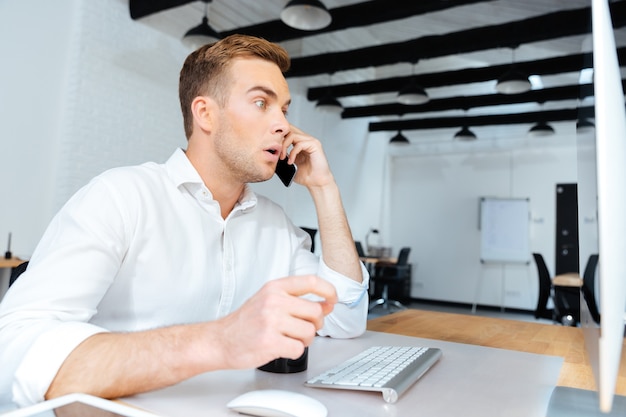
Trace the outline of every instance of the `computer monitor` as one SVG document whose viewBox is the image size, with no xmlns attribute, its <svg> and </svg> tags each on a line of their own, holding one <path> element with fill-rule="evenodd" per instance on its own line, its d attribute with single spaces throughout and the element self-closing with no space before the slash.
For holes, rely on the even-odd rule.
<svg viewBox="0 0 626 417">
<path fill-rule="evenodd" d="M 581 253 L 597 251 L 599 258 L 597 275 L 599 294 L 597 302 L 600 314 L 600 324 L 596 323 L 585 304 L 585 297 L 581 293 L 581 321 L 584 331 L 586 348 L 596 381 L 597 392 L 557 389 L 553 394 L 547 416 L 621 416 L 626 415 L 626 397 L 615 395 L 615 391 L 624 337 L 626 309 L 626 112 L 621 70 L 616 54 L 616 33 L 621 41 L 626 40 L 624 28 L 613 29 L 609 0 L 591 0 L 591 42 L 593 54 L 593 102 L 591 118 L 595 119 L 595 165 L 591 171 L 579 165 L 579 213 L 583 218 L 579 219 L 579 227 L 590 220 L 584 218 L 591 207 L 596 209 L 597 225 L 597 240 L 593 242 L 580 241 Z M 581 256 L 581 262 L 586 262 L 587 257 Z"/>
<path fill-rule="evenodd" d="M 608 0 L 592 0 L 592 26 L 593 40 L 595 109 L 598 211 L 598 228 L 600 309 L 601 319 L 598 343 L 597 383 L 599 395 L 599 404 L 601 411 L 608 412 L 612 409 L 624 335 L 626 304 L 626 115 L 621 72 L 616 52 L 616 46 Z"/>
</svg>

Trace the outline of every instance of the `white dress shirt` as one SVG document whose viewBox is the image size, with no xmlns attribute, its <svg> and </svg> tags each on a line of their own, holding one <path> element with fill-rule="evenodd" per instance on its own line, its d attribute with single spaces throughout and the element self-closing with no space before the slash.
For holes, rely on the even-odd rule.
<svg viewBox="0 0 626 417">
<path fill-rule="evenodd" d="M 112 169 L 95 178 L 72 197 L 52 221 L 30 260 L 29 267 L 11 287 L 0 305 L 0 408 L 10 402 L 20 406 L 42 401 L 49 385 L 65 359 L 77 345 L 93 334 L 105 331 L 135 331 L 178 324 L 215 320 L 237 309 L 267 281 L 291 275 L 316 274 L 336 285 L 339 301 L 318 334 L 336 337 L 354 337 L 363 333 L 366 325 L 368 273 L 362 265 L 363 283 L 358 283 L 332 270 L 310 250 L 310 235 L 293 225 L 279 206 L 247 188 L 227 220 L 221 217 L 219 206 L 182 150 L 178 149 L 165 164 L 148 163 L 138 166 Z"/>
</svg>

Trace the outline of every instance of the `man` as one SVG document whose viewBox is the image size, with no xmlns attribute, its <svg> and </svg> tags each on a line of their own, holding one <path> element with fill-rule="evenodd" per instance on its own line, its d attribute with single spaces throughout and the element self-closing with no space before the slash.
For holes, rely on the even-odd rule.
<svg viewBox="0 0 626 417">
<path fill-rule="evenodd" d="M 113 169 L 95 178 L 72 198 L 55 217 L 32 256 L 27 270 L 10 288 L 0 306 L 0 403 L 11 401 L 20 406 L 76 391 L 114 398 L 164 387 L 211 370 L 257 367 L 279 357 L 298 358 L 316 334 L 337 337 L 358 337 L 366 328 L 368 274 L 358 258 L 336 184 L 319 141 L 291 125 L 285 118 L 291 97 L 283 74 L 289 67 L 289 57 L 282 47 L 257 38 L 235 35 L 191 53 L 181 69 L 179 91 L 188 145 L 186 151 L 178 149 L 165 164 L 148 163 L 140 166 Z M 288 161 L 298 166 L 295 182 L 308 188 L 316 207 L 323 256 L 319 258 L 310 252 L 311 237 L 290 222 L 282 210 L 268 199 L 254 194 L 246 184 L 271 179 L 278 161 L 291 148 Z"/>
</svg>

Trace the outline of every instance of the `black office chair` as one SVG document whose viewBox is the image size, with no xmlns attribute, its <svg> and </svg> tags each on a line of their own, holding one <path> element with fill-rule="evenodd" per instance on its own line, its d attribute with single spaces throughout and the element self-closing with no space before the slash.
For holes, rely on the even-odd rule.
<svg viewBox="0 0 626 417">
<path fill-rule="evenodd" d="M 539 283 L 539 295 L 537 304 L 534 315 L 536 319 L 543 318 L 554 320 L 555 318 L 555 310 L 547 308 L 548 300 L 552 298 L 552 286 L 551 277 L 544 260 L 541 254 L 537 253 L 533 253 L 533 257 L 537 268 Z"/>
<path fill-rule="evenodd" d="M 366 256 L 366 254 L 360 241 L 355 241 L 355 245 L 357 252 L 357 253 L 360 258 L 365 258 Z"/>
<path fill-rule="evenodd" d="M 588 259 L 583 276 L 583 280 L 582 293 L 590 314 L 594 321 L 598 324 L 600 324 L 600 314 L 597 305 L 595 295 L 595 284 L 596 268 L 598 263 L 599 255 L 597 254 L 592 254 Z"/>
<path fill-rule="evenodd" d="M 552 279 L 542 255 L 538 253 L 533 253 L 533 257 L 536 263 L 539 281 L 539 295 L 537 305 L 535 311 L 535 318 L 546 318 L 565 325 L 571 325 L 575 326 L 580 320 L 580 311 L 579 298 L 580 288 L 576 286 L 562 286 L 554 285 Z M 547 303 L 550 298 L 553 303 L 553 309 L 547 309 Z"/>
<path fill-rule="evenodd" d="M 27 267 L 29 262 L 25 261 L 17 266 L 13 268 L 12 267 L 9 283 L 9 287 L 14 283 L 21 274 L 25 271 Z"/>
<path fill-rule="evenodd" d="M 410 247 L 403 247 L 400 251 L 397 261 L 394 263 L 381 261 L 376 264 L 374 270 L 374 274 L 371 278 L 375 285 L 382 284 L 382 290 L 380 298 L 369 303 L 369 311 L 378 306 L 388 310 L 393 306 L 399 309 L 406 309 L 407 307 L 397 300 L 390 299 L 389 294 L 389 289 L 391 285 L 402 285 L 411 280 L 411 266 L 408 262 L 410 251 Z"/>
<path fill-rule="evenodd" d="M 310 235 L 312 243 L 311 246 L 310 250 L 311 252 L 315 252 L 315 238 L 318 230 L 314 228 L 302 227 L 300 228 L 305 231 Z"/>
</svg>

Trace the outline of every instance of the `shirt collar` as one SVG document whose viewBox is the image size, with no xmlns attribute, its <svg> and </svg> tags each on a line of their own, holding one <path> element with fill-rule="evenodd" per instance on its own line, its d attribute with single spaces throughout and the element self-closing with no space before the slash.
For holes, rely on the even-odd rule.
<svg viewBox="0 0 626 417">
<path fill-rule="evenodd" d="M 181 148 L 177 148 L 175 151 L 165 163 L 165 167 L 169 176 L 173 181 L 177 187 L 187 184 L 204 184 L 199 174 L 186 156 L 185 152 Z"/>
<path fill-rule="evenodd" d="M 178 188 L 182 186 L 186 188 L 190 191 L 199 187 L 206 189 L 210 194 L 210 191 L 203 182 L 199 174 L 189 160 L 184 151 L 178 147 L 166 162 L 165 167 L 170 177 Z M 257 202 L 257 197 L 247 183 L 234 209 L 245 210 L 255 206 Z"/>
</svg>

